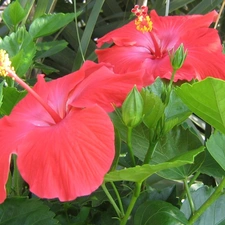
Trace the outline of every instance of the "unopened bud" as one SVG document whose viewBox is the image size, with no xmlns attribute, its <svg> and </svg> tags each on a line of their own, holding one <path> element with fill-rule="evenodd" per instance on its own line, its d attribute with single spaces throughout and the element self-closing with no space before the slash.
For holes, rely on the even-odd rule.
<svg viewBox="0 0 225 225">
<path fill-rule="evenodd" d="M 132 127 L 132 128 L 136 126 L 142 121 L 143 111 L 143 100 L 141 95 L 135 86 L 130 93 L 129 93 L 122 106 L 122 117 L 124 124 L 128 127 Z"/>
<path fill-rule="evenodd" d="M 187 55 L 187 50 L 184 50 L 184 45 L 182 44 L 177 48 L 176 52 L 174 49 L 169 55 L 170 55 L 170 61 L 172 66 L 174 70 L 177 70 L 181 68 L 182 67 Z"/>
</svg>

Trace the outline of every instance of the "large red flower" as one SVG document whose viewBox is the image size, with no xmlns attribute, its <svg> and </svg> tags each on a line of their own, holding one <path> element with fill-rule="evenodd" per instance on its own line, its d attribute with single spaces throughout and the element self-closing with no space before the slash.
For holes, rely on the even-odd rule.
<svg viewBox="0 0 225 225">
<path fill-rule="evenodd" d="M 51 81 L 46 83 L 42 75 L 38 75 L 38 80 L 33 89 L 47 105 L 47 109 L 35 99 L 33 95 L 29 93 L 14 108 L 9 116 L 3 117 L 0 121 L 0 137 L 1 149 L 0 166 L 1 170 L 0 179 L 0 202 L 3 202 L 6 197 L 5 186 L 7 179 L 9 170 L 10 158 L 12 153 L 17 154 L 17 162 L 19 170 L 23 178 L 29 185 L 31 191 L 38 196 L 42 198 L 58 198 L 62 201 L 67 201 L 72 200 L 79 196 L 87 195 L 94 191 L 102 184 L 104 176 L 110 168 L 114 155 L 114 130 L 113 125 L 107 113 L 113 110 L 112 103 L 120 106 L 128 93 L 135 83 L 141 88 L 142 82 L 139 73 L 114 74 L 110 67 L 105 64 L 97 64 L 87 61 L 80 70 L 59 79 Z M 54 113 L 48 110 L 49 106 Z"/>
<path fill-rule="evenodd" d="M 150 17 L 152 22 L 152 30 L 147 32 L 138 31 L 134 21 L 132 21 L 126 25 L 107 34 L 98 40 L 97 46 L 100 47 L 105 43 L 115 43 L 111 48 L 101 49 L 96 50 L 99 62 L 108 62 L 115 66 L 115 72 L 121 72 L 134 71 L 142 68 L 146 69 L 145 77 L 145 84 L 149 85 L 158 77 L 170 79 L 172 70 L 169 57 L 169 53 L 176 49 L 183 43 L 185 51 L 187 49 L 187 57 L 182 68 L 177 71 L 174 81 L 181 80 L 189 80 L 196 79 L 200 80 L 210 76 L 218 78 L 225 79 L 225 57 L 222 53 L 222 48 L 219 36 L 217 30 L 208 27 L 217 18 L 217 13 L 214 11 L 204 15 L 172 16 L 163 17 L 158 15 L 153 9 L 150 13 Z"/>
</svg>

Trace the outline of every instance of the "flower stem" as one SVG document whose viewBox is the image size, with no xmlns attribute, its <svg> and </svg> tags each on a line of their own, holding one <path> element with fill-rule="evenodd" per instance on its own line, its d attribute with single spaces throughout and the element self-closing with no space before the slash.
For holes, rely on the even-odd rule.
<svg viewBox="0 0 225 225">
<path fill-rule="evenodd" d="M 191 210 L 191 215 L 194 215 L 195 211 L 195 206 L 191 195 L 189 185 L 188 186 L 187 178 L 185 178 L 183 182 L 184 182 L 184 186 L 185 186 L 186 193 L 189 203 Z"/>
<path fill-rule="evenodd" d="M 158 142 L 151 142 L 153 143 L 149 143 L 149 147 L 146 156 L 145 154 L 144 164 L 149 164 L 150 161 L 153 155 L 155 147 L 157 143 Z"/>
<path fill-rule="evenodd" d="M 112 186 L 117 197 L 117 198 L 119 204 L 120 210 L 122 214 L 122 218 L 124 215 L 124 211 L 121 199 L 117 189 L 113 182 L 110 182 Z"/>
<path fill-rule="evenodd" d="M 136 186 L 133 193 L 132 198 L 129 205 L 124 217 L 123 218 L 120 223 L 120 225 L 126 225 L 127 222 L 129 218 L 135 204 L 140 194 L 141 190 L 142 182 L 136 182 L 135 186 L 136 184 Z"/>
<path fill-rule="evenodd" d="M 19 84 L 33 96 L 45 109 L 50 115 L 55 122 L 56 123 L 60 122 L 62 120 L 60 116 L 43 100 L 35 91 L 20 78 L 12 71 L 11 70 L 7 70 L 8 74 L 8 76 L 15 80 L 15 81 Z"/>
<path fill-rule="evenodd" d="M 137 165 L 136 164 L 133 152 L 132 145 L 132 127 L 128 127 L 127 139 L 127 143 L 129 152 L 133 166 Z"/>
<path fill-rule="evenodd" d="M 116 203 L 115 202 L 113 198 L 109 192 L 104 182 L 101 186 L 102 188 L 109 200 L 116 212 L 118 217 L 121 218 L 125 215 L 120 211 L 120 210 Z"/>
<path fill-rule="evenodd" d="M 225 178 L 223 178 L 221 182 L 218 186 L 217 188 L 204 204 L 190 217 L 189 221 L 189 225 L 195 224 L 193 223 L 205 212 L 207 208 L 211 205 L 220 197 L 223 192 L 223 190 L 225 186 Z"/>
</svg>

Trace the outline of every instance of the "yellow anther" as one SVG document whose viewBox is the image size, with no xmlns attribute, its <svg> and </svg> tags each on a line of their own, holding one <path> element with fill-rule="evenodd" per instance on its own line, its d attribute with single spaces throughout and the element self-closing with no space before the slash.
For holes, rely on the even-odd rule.
<svg viewBox="0 0 225 225">
<path fill-rule="evenodd" d="M 130 11 L 132 12 L 138 17 L 135 20 L 136 29 L 144 33 L 144 32 L 148 32 L 152 30 L 153 24 L 150 18 L 147 14 L 148 12 L 148 7 L 146 6 L 142 6 L 140 9 L 138 5 L 135 5 L 133 9 Z"/>
<path fill-rule="evenodd" d="M 8 74 L 8 72 L 9 70 L 14 72 L 14 68 L 11 66 L 11 62 L 8 55 L 6 51 L 2 49 L 0 49 L 0 76 L 7 76 Z"/>
<path fill-rule="evenodd" d="M 149 16 L 139 16 L 135 21 L 136 29 L 144 33 L 144 32 L 148 32 L 152 30 L 153 26 L 153 24 Z"/>
</svg>

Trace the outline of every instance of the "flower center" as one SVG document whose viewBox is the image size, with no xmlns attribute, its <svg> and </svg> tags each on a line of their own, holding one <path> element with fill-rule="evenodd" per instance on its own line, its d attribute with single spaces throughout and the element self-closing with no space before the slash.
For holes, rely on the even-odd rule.
<svg viewBox="0 0 225 225">
<path fill-rule="evenodd" d="M 26 90 L 41 104 L 53 119 L 55 123 L 57 123 L 61 121 L 62 119 L 47 103 L 43 100 L 37 92 L 36 92 L 19 77 L 18 76 L 15 72 L 13 67 L 11 67 L 11 62 L 9 59 L 9 57 L 5 50 L 0 49 L 0 76 L 6 77 L 4 76 L 6 76 L 10 77 L 23 87 Z"/>
<path fill-rule="evenodd" d="M 133 9 L 130 11 L 133 13 L 138 17 L 135 20 L 136 29 L 144 33 L 144 32 L 148 32 L 152 30 L 152 24 L 153 24 L 150 18 L 147 13 L 148 11 L 148 7 L 146 6 L 141 6 L 141 7 L 139 10 L 139 5 L 135 5 Z"/>
<path fill-rule="evenodd" d="M 136 27 L 137 30 L 142 32 L 143 33 L 148 32 L 151 38 L 153 46 L 150 49 L 149 47 L 150 53 L 150 58 L 152 59 L 156 59 L 163 58 L 167 53 L 167 51 L 166 50 L 162 50 L 160 44 L 159 40 L 157 40 L 153 32 L 151 32 L 153 28 L 153 23 L 151 20 L 151 19 L 148 14 L 148 7 L 146 6 L 141 6 L 141 8 L 139 8 L 139 5 L 135 5 L 131 12 L 135 14 L 137 18 L 134 20 Z"/>
</svg>

